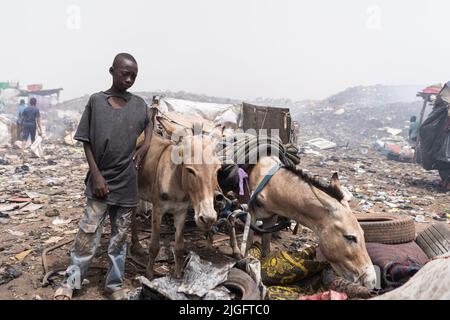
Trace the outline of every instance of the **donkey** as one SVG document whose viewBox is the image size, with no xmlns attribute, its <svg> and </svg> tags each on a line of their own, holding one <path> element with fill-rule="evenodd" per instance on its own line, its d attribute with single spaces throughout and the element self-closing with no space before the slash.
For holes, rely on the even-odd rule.
<svg viewBox="0 0 450 320">
<path fill-rule="evenodd" d="M 221 166 L 215 152 L 215 147 L 217 143 L 213 137 L 194 132 L 184 137 L 177 143 L 154 134 L 152 139 L 150 148 L 143 162 L 138 174 L 139 194 L 141 200 L 151 202 L 153 206 L 152 217 L 152 231 L 149 250 L 149 259 L 146 272 L 149 279 L 153 279 L 154 275 L 153 265 L 160 248 L 160 227 L 162 217 L 167 213 L 172 213 L 176 230 L 174 254 L 175 258 L 175 277 L 180 278 L 182 273 L 184 250 L 184 240 L 183 233 L 188 207 L 192 206 L 195 212 L 195 223 L 201 230 L 207 230 L 217 221 L 217 214 L 214 208 L 214 198 L 217 187 L 217 173 Z M 157 119 L 168 133 L 176 133 L 176 127 L 162 117 Z M 134 242 L 133 247 L 138 247 L 135 222 L 132 229 Z"/>
<path fill-rule="evenodd" d="M 348 194 L 341 186 L 337 174 L 333 175 L 330 185 L 325 185 L 315 178 L 295 168 L 282 167 L 271 179 L 251 204 L 249 209 L 253 222 L 260 218 L 263 222 L 263 228 L 269 227 L 273 225 L 277 216 L 285 217 L 293 220 L 313 230 L 319 238 L 319 247 L 336 273 L 350 281 L 359 283 L 370 289 L 374 289 L 376 282 L 375 270 L 366 249 L 363 231 L 352 212 L 348 203 Z M 280 162 L 278 158 L 272 157 L 264 157 L 259 160 L 249 174 L 249 184 L 250 190 L 255 190 L 267 173 Z M 263 254 L 267 254 L 270 249 L 270 234 L 265 234 L 262 239 L 263 243 Z M 252 234 L 249 240 L 251 244 Z"/>
</svg>

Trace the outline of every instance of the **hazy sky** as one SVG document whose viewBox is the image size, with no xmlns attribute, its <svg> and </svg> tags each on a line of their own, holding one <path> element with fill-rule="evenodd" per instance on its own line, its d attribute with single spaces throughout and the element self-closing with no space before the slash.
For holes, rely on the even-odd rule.
<svg viewBox="0 0 450 320">
<path fill-rule="evenodd" d="M 313 1 L 291 0 L 129 0 L 125 1 L 113 0 L 42 0 L 36 1 L 16 0 L 3 3 L 0 13 L 0 81 L 19 80 L 23 86 L 30 83 L 43 83 L 46 88 L 64 87 L 63 99 L 67 99 L 105 89 L 110 86 L 109 67 L 115 54 L 119 52 L 131 52 L 138 60 L 140 72 L 133 90 L 182 90 L 211 95 L 244 99 L 257 97 L 290 98 L 294 99 L 323 98 L 349 86 L 377 84 L 418 84 L 450 81 L 450 43 L 448 39 L 450 4 L 449 0 L 370 0 L 319 0 Z"/>
</svg>

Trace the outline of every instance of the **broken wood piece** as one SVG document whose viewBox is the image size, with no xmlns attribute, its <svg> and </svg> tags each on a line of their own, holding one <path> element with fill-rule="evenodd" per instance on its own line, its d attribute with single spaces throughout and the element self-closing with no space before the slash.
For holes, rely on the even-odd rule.
<svg viewBox="0 0 450 320">
<path fill-rule="evenodd" d="M 221 242 L 230 240 L 230 236 L 226 235 L 225 236 L 221 236 L 221 237 L 212 241 L 212 245 L 214 245 Z"/>
<path fill-rule="evenodd" d="M 20 203 L 25 202 L 30 202 L 33 200 L 30 198 L 10 198 L 12 199 L 7 199 L 8 202 L 16 202 Z"/>
</svg>

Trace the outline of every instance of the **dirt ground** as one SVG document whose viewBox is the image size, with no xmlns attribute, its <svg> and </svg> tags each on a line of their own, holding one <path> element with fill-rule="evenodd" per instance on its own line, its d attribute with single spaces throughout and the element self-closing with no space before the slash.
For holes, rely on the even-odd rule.
<svg viewBox="0 0 450 320">
<path fill-rule="evenodd" d="M 81 147 L 47 142 L 45 146 L 45 158 L 33 159 L 28 153 L 26 160 L 27 172 L 18 156 L 18 150 L 0 149 L 0 157 L 7 160 L 10 164 L 0 165 L 0 238 L 0 268 L 10 266 L 21 273 L 17 278 L 0 285 L 0 299 L 52 299 L 54 290 L 62 279 L 61 275 L 54 276 L 47 287 L 41 286 L 44 273 L 42 258 L 43 250 L 74 238 L 85 202 L 84 193 L 84 178 L 87 168 Z M 334 151 L 320 151 L 320 155 L 314 154 L 303 154 L 301 167 L 329 181 L 333 171 L 338 171 L 343 185 L 351 191 L 355 198 L 350 204 L 356 213 L 389 213 L 399 215 L 424 216 L 426 222 L 416 223 L 416 232 L 420 231 L 432 223 L 449 223 L 435 220 L 437 216 L 450 214 L 450 194 L 440 190 L 438 172 L 427 172 L 417 165 L 392 161 L 376 151 L 340 148 Z M 203 234 L 188 220 L 186 230 L 186 249 L 196 251 L 202 258 L 217 262 L 233 260 L 226 236 L 220 234 L 215 236 L 216 243 L 212 249 L 208 247 Z M 103 292 L 104 280 L 108 265 L 106 251 L 109 230 L 106 226 L 101 248 L 89 273 L 88 281 L 82 291 L 75 295 L 73 299 L 105 299 Z M 173 236 L 169 218 L 163 229 L 163 244 L 156 270 L 162 274 L 168 274 L 173 266 L 170 247 Z M 314 239 L 310 232 L 304 230 L 295 236 L 289 231 L 280 232 L 281 238 L 274 240 L 273 249 L 297 248 Z M 49 270 L 64 269 L 69 263 L 70 242 L 48 253 L 47 258 Z M 140 284 L 134 278 L 145 273 L 141 263 L 128 258 L 126 268 L 126 285 L 132 289 Z M 148 241 L 148 223 L 143 221 L 140 235 L 146 247 Z M 6 210 L 12 203 L 14 210 Z M 23 209 L 20 203 L 28 203 Z"/>
</svg>

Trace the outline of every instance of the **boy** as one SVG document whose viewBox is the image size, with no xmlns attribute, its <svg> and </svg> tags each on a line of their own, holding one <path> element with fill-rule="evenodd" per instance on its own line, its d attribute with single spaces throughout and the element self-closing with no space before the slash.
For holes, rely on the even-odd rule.
<svg viewBox="0 0 450 320">
<path fill-rule="evenodd" d="M 23 160 L 26 143 L 29 137 L 31 138 L 31 142 L 34 143 L 36 136 L 36 130 L 40 136 L 42 133 L 42 129 L 40 119 L 40 112 L 37 106 L 37 101 L 34 97 L 30 99 L 30 106 L 26 107 L 22 112 L 22 144 L 21 157 Z"/>
<path fill-rule="evenodd" d="M 87 105 L 74 138 L 83 143 L 89 169 L 85 182 L 86 188 L 87 203 L 71 253 L 71 264 L 66 271 L 64 283 L 55 293 L 55 300 L 71 300 L 74 289 L 80 289 L 99 244 L 106 216 L 110 215 L 111 231 L 108 252 L 111 265 L 106 278 L 106 292 L 111 299 L 118 300 L 126 299 L 127 290 L 123 288 L 123 283 L 127 246 L 127 235 L 130 227 L 132 211 L 138 204 L 137 170 L 150 145 L 153 127 L 152 121 L 149 117 L 147 106 L 143 99 L 126 91 L 134 84 L 138 71 L 137 61 L 129 54 L 121 53 L 116 56 L 109 71 L 113 78 L 113 84 L 109 90 L 92 95 Z M 145 130 L 145 140 L 142 146 L 135 152 L 136 140 Z"/>
</svg>

